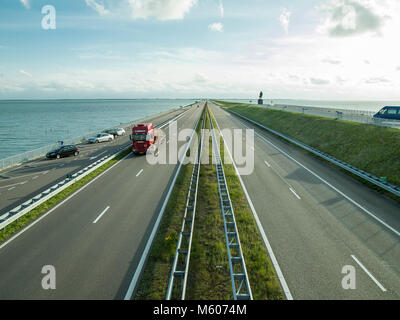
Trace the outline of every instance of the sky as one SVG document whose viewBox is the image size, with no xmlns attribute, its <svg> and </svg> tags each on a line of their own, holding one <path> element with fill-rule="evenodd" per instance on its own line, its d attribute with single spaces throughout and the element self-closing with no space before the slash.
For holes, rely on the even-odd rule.
<svg viewBox="0 0 400 320">
<path fill-rule="evenodd" d="M 0 0 L 0 99 L 163 98 L 225 98 L 254 99 L 262 89 L 266 99 L 351 100 L 400 100 L 400 52 L 399 29 L 400 0 L 158 0 Z M 50 11 L 43 10 L 46 5 L 51 5 L 55 12 L 54 20 L 49 18 Z M 55 20 L 54 28 L 43 27 Z"/>
</svg>

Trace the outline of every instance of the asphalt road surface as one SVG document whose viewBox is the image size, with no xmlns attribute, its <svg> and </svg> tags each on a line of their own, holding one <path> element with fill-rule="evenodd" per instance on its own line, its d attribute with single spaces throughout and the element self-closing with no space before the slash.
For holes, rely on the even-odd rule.
<svg viewBox="0 0 400 320">
<path fill-rule="evenodd" d="M 5 213 L 28 200 L 52 186 L 57 182 L 64 180 L 68 174 L 72 174 L 78 171 L 103 157 L 109 154 L 113 154 L 122 146 L 130 144 L 129 138 L 131 127 L 125 127 L 126 134 L 117 138 L 111 142 L 95 144 L 79 144 L 80 154 L 76 157 L 70 157 L 58 159 L 45 159 L 45 157 L 24 163 L 19 166 L 0 172 L 0 215 Z M 174 110 L 144 119 L 148 122 L 152 122 L 156 125 L 162 124 L 185 111 L 183 110 Z"/>
<path fill-rule="evenodd" d="M 109 170 L 34 224 L 0 246 L 0 299 L 123 299 L 126 293 L 158 214 L 176 169 L 177 164 L 150 165 L 144 156 L 135 156 L 130 154 Z M 195 106 L 176 121 L 178 129 L 193 128 L 200 117 L 202 109 Z M 42 268 L 47 265 L 55 266 L 56 274 L 56 290 L 46 290 L 42 289 Z M 171 137 L 167 126 L 165 127 L 166 139 L 164 143 L 169 144 Z M 178 146 L 184 145 L 181 141 Z"/>
<path fill-rule="evenodd" d="M 294 299 L 400 299 L 400 247 L 399 243 L 400 219 L 400 207 L 398 203 L 386 198 L 324 162 L 246 121 L 225 111 L 209 102 L 212 111 L 221 129 L 246 129 L 250 128 L 255 130 L 254 154 L 255 168 L 252 174 L 242 178 L 279 265 L 291 294 Z M 342 281 L 346 274 L 342 273 L 344 266 L 354 267 L 356 288 L 345 290 L 342 285 Z"/>
</svg>

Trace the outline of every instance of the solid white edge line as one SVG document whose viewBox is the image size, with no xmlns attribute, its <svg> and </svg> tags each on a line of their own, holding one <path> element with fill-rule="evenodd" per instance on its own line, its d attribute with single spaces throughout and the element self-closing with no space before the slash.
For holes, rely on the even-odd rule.
<svg viewBox="0 0 400 320">
<path fill-rule="evenodd" d="M 165 211 L 168 202 L 171 195 L 177 179 L 181 169 L 183 160 L 192 141 L 195 131 L 193 131 L 191 138 L 185 150 L 182 154 L 179 164 L 178 168 L 172 181 L 167 194 L 165 198 L 161 209 L 158 216 L 144 250 L 142 254 L 141 258 L 131 281 L 126 294 L 123 300 L 131 300 L 133 293 L 138 281 L 148 255 L 159 226 Z M 196 124 L 196 128 L 200 120 L 200 117 Z"/>
<path fill-rule="evenodd" d="M 400 237 L 400 232 L 395 229 L 379 218 L 372 213 L 367 209 L 335 187 L 317 174 L 312 171 L 278 147 L 267 139 L 261 135 L 255 130 L 253 129 L 256 135 L 279 151 L 287 157 L 302 167 L 310 173 L 316 177 L 335 191 L 341 195 L 357 207 L 366 213 L 371 217 L 380 223 L 391 231 L 395 234 Z M 241 119 L 238 119 L 244 126 L 250 129 L 252 129 L 253 128 L 248 127 Z"/>
<path fill-rule="evenodd" d="M 93 224 L 96 224 L 101 218 L 110 208 L 110 206 L 107 206 L 103 211 L 93 222 Z"/>
<path fill-rule="evenodd" d="M 123 158 L 112 166 L 103 172 L 71 195 L 51 209 L 46 213 L 41 216 L 19 232 L 13 236 L 8 240 L 1 245 L 0 246 L 0 250 L 15 239 L 35 225 L 47 216 L 69 200 L 77 194 L 86 188 L 94 182 L 113 168 L 117 165 L 123 160 L 127 158 L 127 157 L 131 155 L 129 154 Z"/>
<path fill-rule="evenodd" d="M 275 269 L 285 295 L 287 300 L 293 300 L 293 297 L 287 284 L 278 262 L 275 256 L 272 248 L 263 228 L 256 211 L 252 201 L 249 195 L 242 179 L 240 175 L 231 153 L 228 146 L 226 149 L 232 160 L 235 170 L 240 182 L 244 192 L 257 224 L 259 230 L 263 239 L 263 240 Z M 222 137 L 226 146 L 227 146 L 226 142 L 223 136 L 218 123 L 215 117 L 214 118 L 216 123 Z"/>
<path fill-rule="evenodd" d="M 351 256 L 356 262 L 364 271 L 375 283 L 383 292 L 385 292 L 387 291 L 379 281 L 367 270 L 365 266 L 363 266 L 359 260 L 353 255 L 351 255 Z"/>
<path fill-rule="evenodd" d="M 292 193 L 300 200 L 301 200 L 300 196 L 298 195 L 294 189 L 290 187 L 291 188 L 289 188 Z"/>
<path fill-rule="evenodd" d="M 98 179 L 121 162 L 121 160 L 123 160 L 130 156 L 130 153 L 127 155 L 112 166 L 103 172 L 85 185 L 74 193 L 65 199 L 47 212 L 35 220 L 27 226 L 25 227 L 19 232 L 0 245 L 0 250 L 15 239 L 35 225 L 66 202 L 77 194 L 83 190 Z M 182 116 L 187 112 L 191 109 L 189 109 L 174 119 L 177 119 Z M 50 171 L 46 171 L 42 173 L 43 175 L 48 173 Z M 167 123 L 170 124 L 170 122 Z"/>
<path fill-rule="evenodd" d="M 145 169 L 141 169 L 137 174 L 136 177 L 140 176 L 141 174 L 144 170 Z"/>
<path fill-rule="evenodd" d="M 270 168 L 271 168 L 271 165 L 266 161 L 264 161 L 266 165 Z"/>
</svg>

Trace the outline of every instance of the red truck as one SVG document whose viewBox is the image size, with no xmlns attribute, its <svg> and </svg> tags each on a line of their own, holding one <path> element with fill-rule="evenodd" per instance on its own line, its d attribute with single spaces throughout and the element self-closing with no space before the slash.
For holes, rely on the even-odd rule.
<svg viewBox="0 0 400 320">
<path fill-rule="evenodd" d="M 142 124 L 134 125 L 132 129 L 132 134 L 130 138 L 132 142 L 132 149 L 133 153 L 138 154 L 146 154 L 150 148 L 156 151 L 156 146 L 155 144 L 159 138 L 156 133 L 154 127 L 152 123 Z"/>
</svg>

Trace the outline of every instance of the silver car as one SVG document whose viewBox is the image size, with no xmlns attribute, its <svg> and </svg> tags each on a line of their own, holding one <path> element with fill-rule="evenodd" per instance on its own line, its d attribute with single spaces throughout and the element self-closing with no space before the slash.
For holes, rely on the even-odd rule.
<svg viewBox="0 0 400 320">
<path fill-rule="evenodd" d="M 88 139 L 88 142 L 91 143 L 108 142 L 112 142 L 110 141 L 114 140 L 114 136 L 107 133 L 100 133 L 95 136 Z"/>
<path fill-rule="evenodd" d="M 108 133 L 114 136 L 115 139 L 118 136 L 122 136 L 126 133 L 124 129 L 122 128 L 115 128 L 107 130 L 106 129 L 105 133 Z"/>
</svg>

